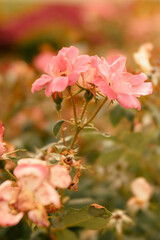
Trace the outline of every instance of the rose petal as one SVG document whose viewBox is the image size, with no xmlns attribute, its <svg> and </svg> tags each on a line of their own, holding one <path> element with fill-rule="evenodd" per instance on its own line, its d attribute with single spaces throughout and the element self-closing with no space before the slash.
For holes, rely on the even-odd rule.
<svg viewBox="0 0 160 240">
<path fill-rule="evenodd" d="M 140 103 L 136 97 L 131 95 L 123 94 L 117 94 L 117 100 L 123 107 L 128 108 L 137 108 L 139 111 L 141 108 L 141 107 Z"/>
</svg>

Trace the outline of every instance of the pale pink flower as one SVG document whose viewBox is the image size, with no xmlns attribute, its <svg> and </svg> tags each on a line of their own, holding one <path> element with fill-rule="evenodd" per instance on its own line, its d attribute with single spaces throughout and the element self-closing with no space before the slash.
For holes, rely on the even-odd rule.
<svg viewBox="0 0 160 240">
<path fill-rule="evenodd" d="M 3 142 L 4 128 L 4 127 L 1 121 L 0 122 L 0 158 L 2 156 L 5 151 L 5 148 Z"/>
<path fill-rule="evenodd" d="M 14 169 L 14 174 L 17 178 L 17 184 L 20 189 L 17 199 L 16 203 L 13 205 L 20 211 L 28 213 L 28 217 L 36 224 L 39 226 L 48 226 L 49 224 L 47 217 L 47 213 L 45 207 L 51 204 L 57 209 L 60 208 L 60 197 L 58 193 L 54 187 L 48 182 L 49 167 L 46 162 L 38 159 L 25 158 L 27 159 L 22 159 L 18 161 L 18 166 Z"/>
<path fill-rule="evenodd" d="M 59 165 L 53 165 L 50 169 L 50 182 L 53 186 L 57 188 L 61 188 L 63 189 L 68 188 L 71 183 L 72 180 L 68 170 L 67 171 L 66 167 Z"/>
<path fill-rule="evenodd" d="M 122 56 L 108 58 L 107 61 L 103 58 L 101 58 L 101 59 L 96 56 L 95 56 L 91 58 L 91 66 L 97 69 L 97 74 L 94 81 L 94 84 L 99 87 L 100 91 L 109 99 L 111 100 L 115 100 L 116 99 L 123 107 L 128 108 L 137 108 L 139 111 L 141 108 L 140 102 L 136 99 L 142 95 L 147 95 L 152 93 L 152 85 L 150 82 L 144 83 L 147 79 L 147 77 L 144 73 L 134 75 L 126 72 L 125 63 L 126 65 L 126 58 Z"/>
<path fill-rule="evenodd" d="M 139 48 L 137 52 L 135 52 L 133 56 L 135 61 L 140 67 L 142 70 L 148 73 L 152 71 L 153 68 L 150 62 L 151 55 L 152 49 L 153 51 L 153 47 L 152 43 L 144 43 L 146 44 L 142 44 Z"/>
<path fill-rule="evenodd" d="M 136 211 L 140 209 L 146 209 L 148 207 L 149 199 L 151 198 L 152 194 L 152 190 L 151 186 L 145 178 L 141 177 L 137 178 L 131 183 L 131 190 L 134 196 L 129 199 L 127 203 L 127 205 L 132 211 Z"/>
<path fill-rule="evenodd" d="M 22 218 L 24 214 L 22 212 L 18 212 L 13 206 L 14 202 L 15 203 L 18 192 L 18 188 L 12 186 L 13 182 L 8 180 L 7 180 L 0 185 L 0 226 L 6 227 L 7 226 L 12 226 L 18 224 L 19 222 Z"/>
<path fill-rule="evenodd" d="M 14 174 L 18 180 L 18 186 L 24 189 L 28 189 L 33 191 L 37 189 L 42 183 L 45 179 L 48 173 L 48 169 L 44 166 L 41 164 L 19 164 L 14 170 Z"/>
<path fill-rule="evenodd" d="M 135 197 L 138 197 L 136 198 L 141 199 L 145 201 L 148 201 L 152 195 L 152 189 L 150 184 L 145 178 L 141 177 L 137 178 L 131 183 L 131 190 Z"/>
<path fill-rule="evenodd" d="M 35 81 L 32 86 L 32 93 L 33 93 L 40 90 L 44 87 L 46 87 L 45 89 L 45 93 L 47 97 L 51 96 L 52 93 L 57 92 L 62 92 L 69 86 L 71 86 L 77 82 L 79 77 L 81 73 L 87 70 L 87 68 L 86 64 L 89 63 L 90 59 L 91 58 L 87 55 L 83 55 L 79 56 L 78 57 L 79 51 L 76 47 L 72 46 L 68 48 L 65 47 L 60 50 L 57 55 L 52 57 L 45 70 L 47 74 L 43 74 L 40 78 Z"/>
</svg>

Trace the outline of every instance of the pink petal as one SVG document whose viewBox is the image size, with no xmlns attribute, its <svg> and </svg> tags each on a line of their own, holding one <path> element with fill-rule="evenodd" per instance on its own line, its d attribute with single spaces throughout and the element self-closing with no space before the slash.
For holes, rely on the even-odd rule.
<svg viewBox="0 0 160 240">
<path fill-rule="evenodd" d="M 106 82 L 98 78 L 96 80 L 95 78 L 94 84 L 99 87 L 100 91 L 109 99 L 112 100 L 116 99 L 117 94 L 116 96 L 116 94 L 109 86 Z"/>
<path fill-rule="evenodd" d="M 125 71 L 126 59 L 126 58 L 127 57 L 121 56 L 116 59 L 116 56 L 114 62 L 112 62 L 112 65 L 111 63 L 110 67 L 112 71 L 112 72 L 116 72 L 121 73 Z M 107 59 L 107 62 L 111 62 L 110 58 L 108 61 Z M 112 61 L 114 59 L 112 56 Z"/>
<path fill-rule="evenodd" d="M 139 111 L 141 108 L 141 107 L 140 103 L 136 97 L 131 95 L 123 94 L 119 93 L 118 95 L 117 93 L 117 100 L 123 107 L 128 108 L 137 108 Z"/>
<path fill-rule="evenodd" d="M 130 85 L 137 85 L 142 84 L 146 79 L 147 81 L 147 76 L 143 73 L 132 75 L 134 74 L 128 73 L 122 73 L 121 77 L 124 82 L 128 82 L 132 84 Z"/>
<path fill-rule="evenodd" d="M 58 193 L 51 185 L 46 182 L 44 182 L 37 190 L 35 193 L 36 199 L 43 205 L 48 205 L 52 203 L 53 203 L 56 208 L 59 208 L 60 206 L 60 197 Z"/>
<path fill-rule="evenodd" d="M 12 212 L 7 202 L 5 201 L 0 201 L 0 226 L 5 227 L 9 226 L 13 226 L 19 223 L 21 219 L 22 219 L 24 214 L 23 213 L 13 214 L 12 213 Z"/>
<path fill-rule="evenodd" d="M 45 93 L 47 97 L 50 97 L 52 93 L 57 92 L 63 92 L 66 88 L 68 85 L 68 77 L 56 77 L 58 78 L 54 78 L 52 82 L 49 83 L 45 89 Z"/>
<path fill-rule="evenodd" d="M 1 121 L 0 122 L 0 141 L 3 141 L 3 137 L 4 133 L 5 130 L 3 125 Z"/>
<path fill-rule="evenodd" d="M 1 121 L 0 122 L 0 158 L 2 156 L 5 151 L 5 148 L 3 142 L 3 138 L 4 132 L 5 130 L 3 125 Z"/>
<path fill-rule="evenodd" d="M 74 66 L 73 68 L 77 68 L 77 67 L 86 65 L 86 64 L 90 63 L 91 57 L 87 55 L 80 55 L 82 56 L 78 56 L 75 61 Z"/>
<path fill-rule="evenodd" d="M 47 168 L 44 165 L 40 164 L 21 164 L 17 166 L 14 170 L 14 174 L 17 178 L 21 178 L 21 177 L 30 175 L 34 175 L 39 177 L 40 175 L 43 179 L 44 178 L 47 176 L 48 172 Z"/>
<path fill-rule="evenodd" d="M 43 75 L 32 84 L 32 90 L 31 88 L 32 93 L 37 92 L 35 91 L 39 91 L 46 85 L 51 81 L 52 81 L 53 78 L 51 76 L 43 74 Z"/>
<path fill-rule="evenodd" d="M 18 189 L 17 187 L 13 187 L 13 182 L 9 180 L 7 180 L 1 184 L 0 187 L 0 200 L 12 201 L 14 202 L 14 200 L 15 200 L 18 193 Z"/>
<path fill-rule="evenodd" d="M 68 77 L 68 85 L 71 86 L 73 85 L 79 80 L 80 74 L 81 73 L 75 71 L 71 73 Z"/>
<path fill-rule="evenodd" d="M 53 165 L 50 169 L 50 181 L 51 185 L 55 186 L 53 187 L 61 188 L 63 189 L 68 188 L 71 183 L 72 180 L 68 170 L 63 166 L 59 165 Z"/>
<path fill-rule="evenodd" d="M 14 202 L 14 207 L 20 211 L 21 212 L 26 212 L 34 208 L 35 208 L 35 201 L 33 192 L 29 190 L 26 190 L 26 187 L 24 190 L 24 188 L 22 189 L 21 190 L 18 195 L 15 204 Z"/>
<path fill-rule="evenodd" d="M 17 165 L 28 164 L 42 164 L 43 166 L 47 166 L 47 162 L 39 159 L 29 158 L 23 158 L 25 159 L 20 159 L 17 163 L 19 164 Z"/>
<path fill-rule="evenodd" d="M 48 173 L 48 169 L 44 166 L 41 164 L 19 164 L 14 170 L 14 174 L 18 179 L 18 185 L 20 188 L 24 188 L 33 191 L 38 188 L 43 181 L 46 177 Z"/>
<path fill-rule="evenodd" d="M 59 52 L 58 54 L 62 54 L 66 56 L 71 63 L 73 64 L 79 53 L 79 52 L 78 48 L 77 48 L 73 46 L 69 46 L 71 47 L 66 48 L 68 47 L 63 47 Z"/>
<path fill-rule="evenodd" d="M 143 83 L 139 85 L 136 85 L 132 86 L 132 94 L 137 95 L 147 95 L 152 93 L 152 83 L 150 82 L 146 82 L 148 83 Z"/>
<path fill-rule="evenodd" d="M 98 65 L 98 69 L 101 76 L 102 74 L 104 78 L 105 77 L 106 80 L 110 80 L 111 76 L 111 72 L 109 67 L 106 61 L 105 60 L 104 58 L 103 61 L 99 64 Z"/>
<path fill-rule="evenodd" d="M 49 227 L 50 223 L 49 224 L 48 217 L 46 211 L 44 207 L 40 206 L 40 207 L 35 209 L 28 212 L 28 216 L 31 221 L 32 221 L 40 227 L 45 226 L 45 227 Z"/>
</svg>

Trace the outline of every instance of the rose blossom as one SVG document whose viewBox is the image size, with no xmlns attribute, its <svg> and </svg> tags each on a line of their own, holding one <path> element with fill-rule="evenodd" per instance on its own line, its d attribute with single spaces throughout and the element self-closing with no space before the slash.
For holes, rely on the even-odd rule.
<svg viewBox="0 0 160 240">
<path fill-rule="evenodd" d="M 44 87 L 45 87 L 45 93 L 47 97 L 50 97 L 52 93 L 57 92 L 62 92 L 68 87 L 66 86 L 71 86 L 77 82 L 79 77 L 81 73 L 87 70 L 87 68 L 86 64 L 90 61 L 90 57 L 88 55 L 84 55 L 78 56 L 79 52 L 79 51 L 76 47 L 72 46 L 68 48 L 66 47 L 62 48 L 58 53 L 57 56 L 53 56 L 52 58 L 47 65 L 45 70 L 47 74 L 43 74 L 40 78 L 35 81 L 32 86 L 32 93 L 33 93 L 40 90 Z"/>
<path fill-rule="evenodd" d="M 38 159 L 25 158 L 27 159 L 22 159 L 18 161 L 18 165 L 13 172 L 17 179 L 17 184 L 20 189 L 15 206 L 18 210 L 23 212 L 27 212 L 30 219 L 39 226 L 49 226 L 49 222 L 47 218 L 47 212 L 45 208 L 46 207 L 51 204 L 57 209 L 60 208 L 60 197 L 58 193 L 54 187 L 48 182 L 49 167 L 46 162 Z"/>
<path fill-rule="evenodd" d="M 103 58 L 101 58 L 101 59 L 96 56 L 95 56 L 91 58 L 91 66 L 97 69 L 97 76 L 95 77 L 94 84 L 99 87 L 100 90 L 108 99 L 113 100 L 117 99 L 117 100 L 123 107 L 128 108 L 137 108 L 139 111 L 141 108 L 140 102 L 136 99 L 142 95 L 147 95 L 152 93 L 152 85 L 150 82 L 144 83 L 147 79 L 146 75 L 142 73 L 133 75 L 133 74 L 126 72 L 125 66 L 126 62 L 126 58 L 122 56 L 116 57 L 111 57 L 107 59 L 107 61 Z"/>
</svg>

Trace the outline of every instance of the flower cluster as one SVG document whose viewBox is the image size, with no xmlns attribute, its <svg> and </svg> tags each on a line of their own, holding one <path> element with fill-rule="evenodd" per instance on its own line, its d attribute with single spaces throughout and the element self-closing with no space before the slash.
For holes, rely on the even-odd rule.
<svg viewBox="0 0 160 240">
<path fill-rule="evenodd" d="M 64 189 L 69 187 L 71 183 L 71 177 L 66 167 L 58 164 L 54 165 L 48 165 L 47 162 L 37 159 L 26 158 L 18 161 L 18 165 L 14 170 L 14 176 L 16 177 L 16 181 L 11 181 L 7 180 L 0 185 L 0 203 L 1 207 L 0 214 L 0 226 L 11 226 L 15 225 L 23 218 L 24 214 L 27 214 L 28 218 L 33 222 L 39 226 L 49 226 L 48 216 L 47 212 L 54 213 L 58 209 L 60 209 L 61 205 L 60 197 L 57 191 L 57 187 L 58 188 Z"/>
<path fill-rule="evenodd" d="M 47 65 L 45 69 L 47 74 L 43 74 L 40 78 L 33 83 L 32 88 L 32 93 L 40 90 L 45 86 L 45 93 L 48 98 L 52 93 L 57 92 L 62 92 L 69 86 L 76 84 L 92 92 L 92 93 L 99 92 L 109 99 L 112 100 L 117 100 L 123 107 L 128 108 L 136 108 L 140 111 L 141 107 L 139 100 L 136 98 L 142 95 L 147 95 L 152 93 L 152 84 L 149 82 L 144 82 L 147 80 L 147 76 L 143 73 L 137 74 L 132 74 L 127 72 L 125 67 L 126 63 L 126 57 L 122 56 L 118 56 L 110 57 L 107 60 L 103 57 L 83 55 L 78 56 L 79 52 L 77 48 L 73 46 L 69 47 L 70 48 L 64 47 L 59 51 L 57 56 L 53 56 Z"/>
</svg>

